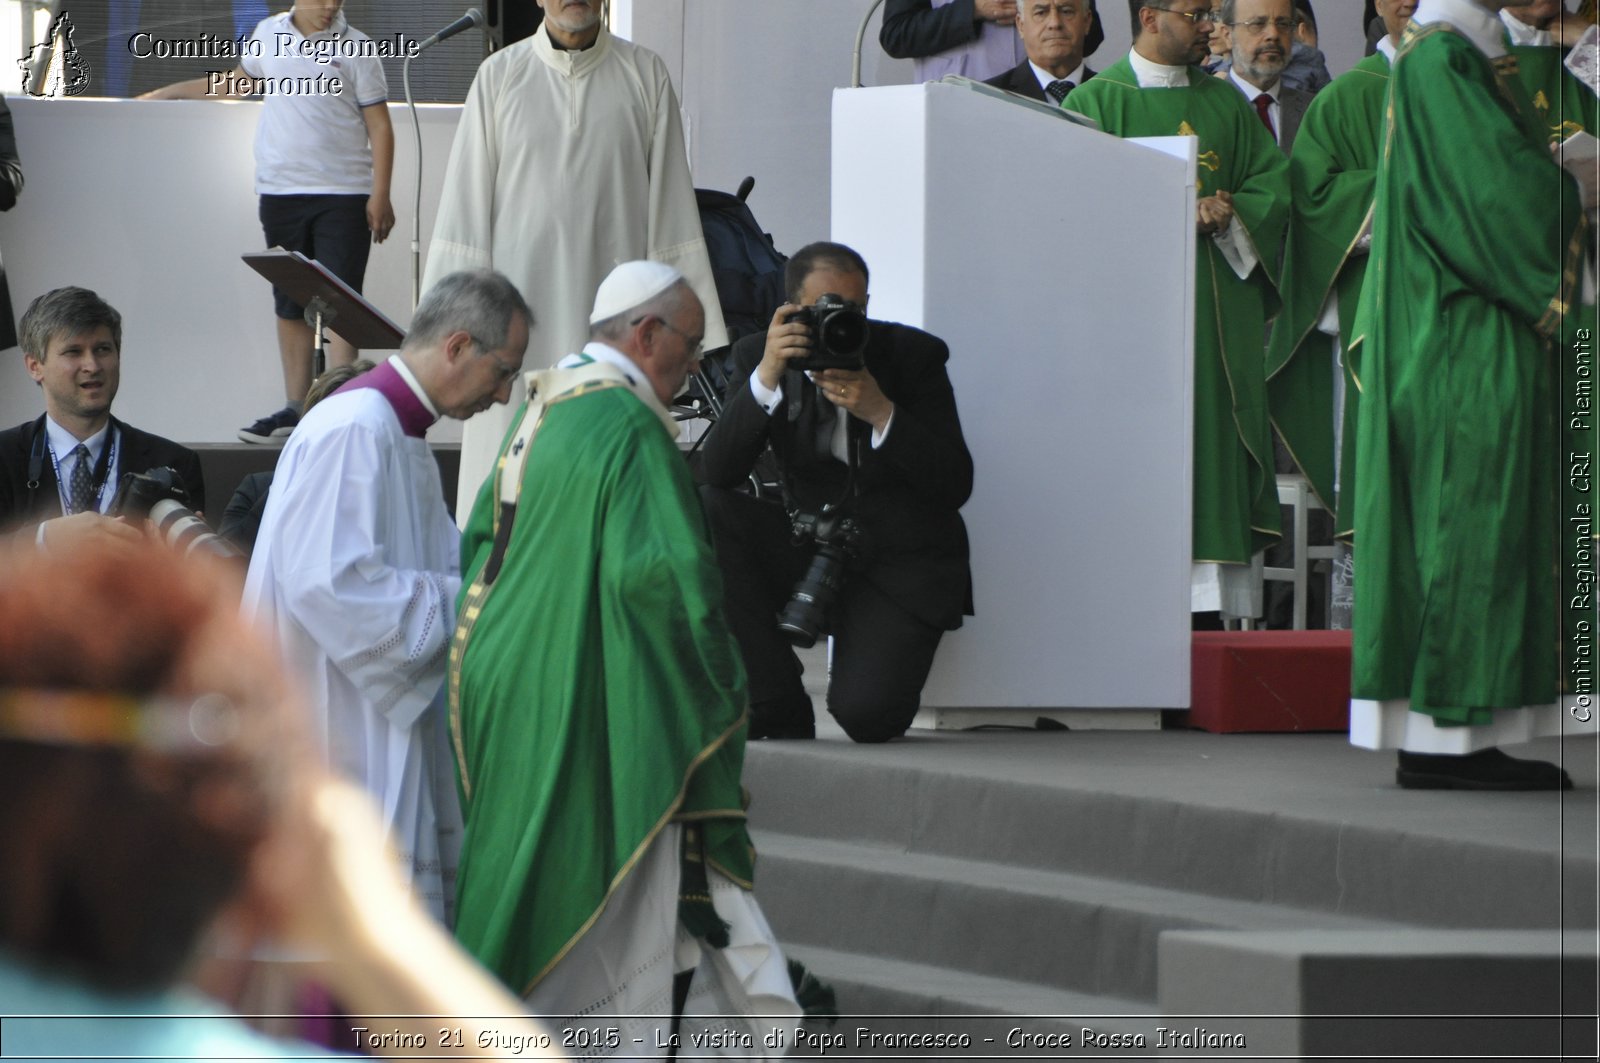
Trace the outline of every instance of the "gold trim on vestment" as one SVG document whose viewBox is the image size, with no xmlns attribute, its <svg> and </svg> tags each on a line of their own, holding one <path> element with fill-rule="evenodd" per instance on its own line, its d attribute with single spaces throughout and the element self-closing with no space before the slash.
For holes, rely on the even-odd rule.
<svg viewBox="0 0 1600 1063">
<path fill-rule="evenodd" d="M 1219 345 L 1219 359 L 1222 365 L 1230 396 L 1230 415 L 1235 425 L 1236 434 L 1250 457 L 1257 465 L 1263 475 L 1263 493 L 1265 489 L 1265 480 L 1270 466 L 1263 462 L 1260 456 L 1254 452 L 1239 420 L 1239 411 L 1238 395 L 1233 382 L 1231 371 L 1228 361 L 1226 344 L 1222 326 L 1225 316 L 1220 305 L 1215 257 L 1211 255 L 1206 255 L 1207 265 L 1211 272 L 1211 285 L 1216 322 L 1215 326 Z M 1282 536 L 1281 528 L 1275 533 L 1248 523 L 1256 500 L 1256 494 L 1252 492 L 1246 512 L 1247 525 L 1251 530 L 1270 536 L 1275 535 L 1281 542 Z M 1252 541 L 1249 553 L 1243 562 L 1232 561 L 1219 563 L 1249 563 L 1249 558 L 1257 552 Z M 1196 336 L 1196 350 L 1190 354 L 1193 358 L 1198 356 L 1198 344 Z M 1270 410 L 1270 401 L 1264 393 L 1262 397 Z M 1213 247 L 1217 257 L 1221 255 L 1221 250 Z M 1269 414 L 1269 443 L 1270 441 L 1270 412 Z M 1265 376 L 1263 376 L 1263 387 L 1265 390 Z M 1258 267 L 1265 269 L 1258 261 Z M 1244 229 L 1248 238 L 1248 228 Z M 1275 480 L 1275 470 L 1271 475 Z M 1231 265 L 1229 270 L 1232 275 Z M 1263 340 L 1265 335 L 1263 330 Z M 1193 481 L 1193 471 L 1191 475 Z M 1252 241 L 1252 250 L 1254 245 Z"/>
<path fill-rule="evenodd" d="M 664 813 L 616 873 L 598 905 L 581 926 L 522 990 L 520 996 L 525 999 L 533 990 L 565 957 L 594 925 L 623 881 L 633 870 L 649 847 L 670 822 L 676 818 L 676 811 L 686 797 L 687 789 L 696 771 L 739 730 L 747 725 L 749 715 L 747 710 L 740 714 L 733 724 L 703 749 L 687 766 L 680 789 Z M 754 885 L 736 880 L 743 888 L 750 889 Z M 740 819 L 746 818 L 741 810 L 737 815 Z M 714 861 L 707 860 L 712 866 L 717 867 Z"/>
<path fill-rule="evenodd" d="M 465 800 L 470 804 L 472 785 L 466 759 L 460 709 L 460 678 L 470 637 L 494 584 L 485 582 L 486 559 L 467 591 L 450 646 L 448 660 L 448 719 L 453 750 Z M 502 482 L 508 454 L 520 446 L 525 462 L 549 408 L 569 399 L 611 388 L 628 386 L 622 379 L 584 380 L 567 390 L 549 398 L 531 390 L 515 431 L 508 438 L 497 458 L 490 486 L 493 505 L 490 544 L 497 543 L 503 517 Z M 520 499 L 522 480 L 521 475 L 513 486 L 513 498 Z M 534 417 L 534 424 L 527 426 L 528 417 Z"/>
</svg>

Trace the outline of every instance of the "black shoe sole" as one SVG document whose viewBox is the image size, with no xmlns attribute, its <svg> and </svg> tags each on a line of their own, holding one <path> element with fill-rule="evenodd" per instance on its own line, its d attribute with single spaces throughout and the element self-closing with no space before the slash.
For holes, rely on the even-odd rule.
<svg viewBox="0 0 1600 1063">
<path fill-rule="evenodd" d="M 1509 791 L 1544 791 L 1567 790 L 1574 788 L 1570 777 L 1563 775 L 1559 781 L 1525 780 L 1508 779 L 1504 780 L 1476 779 L 1450 775 L 1409 771 L 1397 768 L 1396 781 L 1401 788 L 1416 790 L 1438 790 Z"/>
</svg>

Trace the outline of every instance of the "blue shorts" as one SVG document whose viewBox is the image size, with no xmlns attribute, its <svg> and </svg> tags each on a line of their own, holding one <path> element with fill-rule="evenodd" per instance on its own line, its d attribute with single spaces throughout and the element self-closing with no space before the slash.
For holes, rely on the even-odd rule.
<svg viewBox="0 0 1600 1063">
<path fill-rule="evenodd" d="M 268 246 L 299 252 L 318 262 L 357 291 L 361 292 L 372 241 L 365 213 L 368 196 L 360 194 L 317 194 L 263 195 L 259 197 L 259 216 Z M 273 291 L 276 315 L 282 319 L 301 320 L 305 310 L 274 285 Z"/>
</svg>

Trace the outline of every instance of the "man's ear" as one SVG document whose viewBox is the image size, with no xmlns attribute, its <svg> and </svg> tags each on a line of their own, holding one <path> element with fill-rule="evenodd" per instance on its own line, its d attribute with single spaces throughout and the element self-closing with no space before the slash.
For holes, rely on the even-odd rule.
<svg viewBox="0 0 1600 1063">
<path fill-rule="evenodd" d="M 41 384 L 44 373 L 43 362 L 30 353 L 24 353 L 25 366 L 30 376 L 36 384 Z"/>
<path fill-rule="evenodd" d="M 474 342 L 470 333 L 465 330 L 458 330 L 449 334 L 444 341 L 444 346 L 448 362 L 453 365 L 471 355 Z"/>
</svg>

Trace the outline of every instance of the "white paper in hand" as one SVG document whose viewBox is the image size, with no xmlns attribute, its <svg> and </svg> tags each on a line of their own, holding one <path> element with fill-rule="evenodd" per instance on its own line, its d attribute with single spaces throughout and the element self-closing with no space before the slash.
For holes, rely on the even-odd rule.
<svg viewBox="0 0 1600 1063">
<path fill-rule="evenodd" d="M 1594 209 L 1600 196 L 1600 141 L 1587 131 L 1579 130 L 1558 145 L 1556 157 L 1560 165 L 1578 180 L 1585 209 Z"/>
<path fill-rule="evenodd" d="M 1568 70 L 1593 92 L 1600 96 L 1600 26 L 1591 25 L 1570 51 L 1565 61 Z"/>
</svg>

